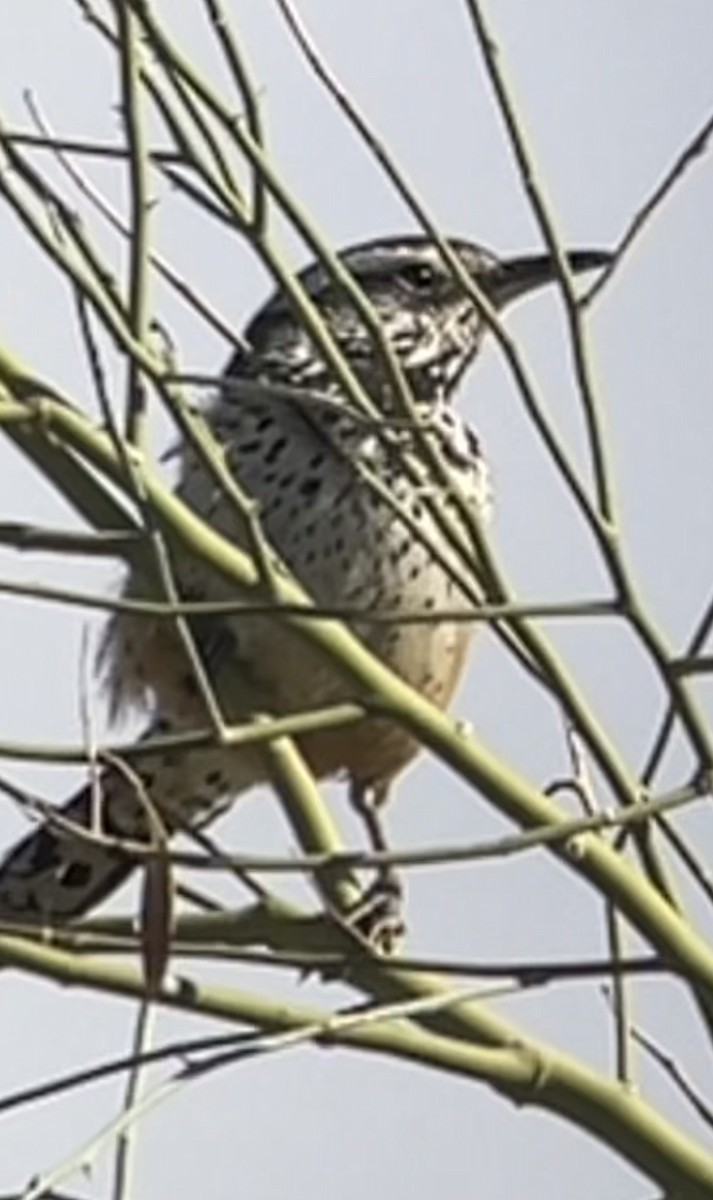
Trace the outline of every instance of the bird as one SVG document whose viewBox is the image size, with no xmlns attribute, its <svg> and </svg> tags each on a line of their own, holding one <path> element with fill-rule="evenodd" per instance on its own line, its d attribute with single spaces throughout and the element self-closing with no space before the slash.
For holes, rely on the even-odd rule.
<svg viewBox="0 0 713 1200">
<path fill-rule="evenodd" d="M 413 397 L 408 421 L 382 349 L 352 295 L 321 261 L 309 264 L 297 276 L 369 402 L 360 410 L 282 289 L 277 289 L 252 318 L 202 413 L 230 474 L 255 505 L 264 538 L 316 605 L 346 611 L 352 631 L 383 663 L 442 710 L 448 708 L 464 666 L 473 633 L 473 590 L 464 584 L 462 558 L 429 499 L 430 455 L 437 452 L 468 511 L 485 524 L 492 508 L 492 487 L 481 439 L 454 407 L 463 376 L 480 351 L 489 328 L 484 315 L 434 240 L 424 235 L 375 238 L 340 251 L 339 260 L 366 298 Z M 167 832 L 206 826 L 242 793 L 267 779 L 264 755 L 256 744 L 148 750 L 128 768 L 112 762 L 9 851 L 0 864 L 0 920 L 48 924 L 69 922 L 89 912 L 121 885 L 136 864 L 116 840 L 147 841 L 151 832 L 150 807 L 159 815 Z M 188 629 L 202 670 L 230 695 L 229 721 L 249 720 L 258 712 L 278 717 L 360 698 L 332 661 L 295 631 L 267 614 L 234 612 L 188 618 Z M 145 738 L 205 727 L 204 697 L 173 622 L 120 610 L 109 621 L 103 658 L 112 714 L 132 707 L 146 714 Z M 371 794 L 381 799 L 420 748 L 402 727 L 369 715 L 357 724 L 299 735 L 297 745 L 316 778 L 345 777 L 356 802 Z M 504 258 L 462 237 L 447 242 L 461 269 L 497 313 L 558 276 L 554 258 L 543 252 Z M 190 441 L 178 448 L 178 498 L 240 548 L 252 547 L 246 523 Z M 178 594 L 187 601 L 235 600 L 235 586 L 188 551 L 176 550 L 172 562 Z M 575 250 L 565 256 L 573 274 L 608 265 L 607 250 Z M 121 593 L 127 598 L 146 595 L 146 581 L 130 567 Z M 467 541 L 463 512 L 447 500 L 449 517 Z M 85 835 L 98 829 L 105 839 Z"/>
</svg>

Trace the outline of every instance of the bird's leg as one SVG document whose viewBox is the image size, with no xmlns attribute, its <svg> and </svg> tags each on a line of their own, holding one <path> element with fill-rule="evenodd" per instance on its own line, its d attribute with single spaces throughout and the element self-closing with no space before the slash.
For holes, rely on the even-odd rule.
<svg viewBox="0 0 713 1200">
<path fill-rule="evenodd" d="M 396 951 L 405 934 L 405 924 L 403 916 L 403 885 L 392 864 L 384 863 L 376 866 L 376 878 L 349 914 L 349 923 L 384 953 L 390 954 Z M 350 803 L 363 820 L 371 849 L 378 853 L 389 851 L 381 815 L 381 809 L 388 795 L 390 783 L 367 784 L 351 779 L 349 790 Z"/>
</svg>

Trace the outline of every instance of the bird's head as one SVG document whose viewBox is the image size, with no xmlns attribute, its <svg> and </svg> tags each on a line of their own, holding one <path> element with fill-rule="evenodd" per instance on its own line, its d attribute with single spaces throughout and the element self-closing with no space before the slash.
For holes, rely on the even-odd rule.
<svg viewBox="0 0 713 1200">
<path fill-rule="evenodd" d="M 475 303 L 433 242 L 426 237 L 406 236 L 368 242 L 343 250 L 339 256 L 366 297 L 413 388 L 417 400 L 427 402 L 435 396 L 449 394 L 480 347 L 487 326 Z M 314 263 L 299 273 L 300 282 L 325 319 L 351 365 L 373 395 L 383 380 L 383 364 L 373 337 L 351 299 L 321 264 Z M 555 278 L 556 269 L 549 255 L 534 255 L 502 259 L 486 249 L 460 238 L 448 241 L 467 274 L 497 311 Z M 298 322 L 286 296 L 278 291 L 252 320 L 245 337 L 261 359 L 283 356 L 293 382 L 319 388 L 326 373 L 324 363 Z M 570 270 L 581 273 L 607 264 L 611 256 L 607 251 L 581 250 L 567 254 Z"/>
</svg>

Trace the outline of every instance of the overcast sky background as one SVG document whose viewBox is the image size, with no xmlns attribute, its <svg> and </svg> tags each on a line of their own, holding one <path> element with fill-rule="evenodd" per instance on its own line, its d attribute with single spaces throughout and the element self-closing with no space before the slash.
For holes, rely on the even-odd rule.
<svg viewBox="0 0 713 1200">
<path fill-rule="evenodd" d="M 516 1110 L 483 1087 L 354 1053 L 303 1049 L 225 1071 L 184 1091 L 145 1122 L 139 1148 L 136 1200 L 332 1195 L 348 1200 L 387 1195 L 476 1195 L 481 1199 L 645 1200 L 656 1191 L 596 1143 L 532 1109 Z M 713 160 L 705 156 L 688 174 L 598 306 L 592 323 L 594 356 L 609 428 L 626 548 L 657 619 L 675 644 L 682 645 L 710 593 L 713 576 L 713 338 Z M 570 245 L 611 246 L 713 105 L 713 21 L 708 0 L 646 3 L 492 0 L 491 16 L 562 234 Z M 462 2 L 301 0 L 299 8 L 327 59 L 390 148 L 442 227 L 511 254 L 539 247 L 537 233 L 496 113 Z M 274 158 L 298 197 L 336 246 L 413 226 L 368 155 L 310 76 L 269 0 L 230 0 L 229 5 L 261 90 Z M 593 955 L 604 950 L 602 905 L 584 884 L 542 855 L 523 860 L 412 874 L 408 892 L 409 952 L 485 960 Z M 491 346 L 464 385 L 460 403 L 488 447 L 497 490 L 496 544 L 521 594 L 536 600 L 600 594 L 603 576 L 592 547 L 534 438 L 508 375 Z M 5 0 L 0 56 L 0 110 L 8 125 L 26 125 L 22 89 L 32 88 L 57 131 L 102 139 L 115 137 L 117 87 L 112 60 L 66 1 Z M 0 740 L 78 741 L 82 630 L 97 627 L 75 612 L 0 600 Z M 5 975 L 0 988 L 0 1093 L 128 1049 L 134 1012 L 123 1002 Z M 0 206 L 0 338 L 37 371 L 92 406 L 66 288 L 26 239 L 9 210 Z M 486 742 L 540 785 L 563 773 L 567 766 L 558 716 L 486 635 L 456 705 Z M 613 622 L 550 628 L 633 767 L 642 765 L 662 704 L 647 663 Z M 0 1119 L 0 1192 L 11 1190 L 66 1156 L 116 1113 L 123 1085 L 115 1081 Z M 244 248 L 170 203 L 160 222 L 160 247 L 238 327 L 265 296 L 269 282 Z M 424 761 L 404 779 L 388 820 L 395 846 L 476 840 L 509 828 L 441 770 Z M 611 1067 L 612 1032 L 597 985 L 572 985 L 496 1002 L 505 1015 L 600 1068 Z M 580 454 L 582 434 L 556 295 L 540 293 L 510 317 L 560 429 Z M 635 1017 L 648 1032 L 667 1040 L 702 1088 L 711 1077 L 689 1006 L 673 985 L 651 980 L 636 990 Z M 10 448 L 0 442 L 0 519 L 66 524 L 72 518 Z M 275 805 L 263 797 L 238 807 L 223 824 L 227 846 L 286 853 L 293 845 Z M 160 290 L 159 307 L 189 369 L 216 372 L 227 353 L 220 341 Z M 0 576 L 108 588 L 117 571 L 1 552 Z M 198 64 L 211 75 L 216 67 L 199 2 L 161 5 Z M 1 762 L 18 780 L 60 799 L 80 776 Z M 641 1062 L 642 1087 L 665 1114 L 696 1129 L 660 1072 Z M 225 1026 L 159 1014 L 155 1040 L 222 1031 Z M 222 976 L 237 987 L 292 991 L 276 975 L 233 969 Z M 705 862 L 713 849 L 709 811 L 685 823 Z M 90 1178 L 66 1186 L 77 1195 L 106 1195 L 105 1159 Z M 0 806 L 0 845 L 8 845 L 24 825 L 9 803 Z M 118 195 L 115 168 L 92 169 L 97 184 Z M 333 805 L 344 830 L 354 830 L 338 787 Z M 323 990 L 306 982 L 296 998 L 321 1002 Z M 662 783 L 679 783 L 682 758 L 673 758 Z M 349 997 L 335 985 L 326 996 L 335 1006 Z"/>
</svg>

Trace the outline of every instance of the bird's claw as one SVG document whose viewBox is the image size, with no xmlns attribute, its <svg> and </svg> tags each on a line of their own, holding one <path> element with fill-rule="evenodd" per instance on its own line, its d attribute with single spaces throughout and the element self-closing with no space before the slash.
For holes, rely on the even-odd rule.
<svg viewBox="0 0 713 1200">
<path fill-rule="evenodd" d="M 404 916 L 404 890 L 398 875 L 392 870 L 387 868 L 379 872 L 378 876 L 362 895 L 359 900 L 348 912 L 345 917 L 348 928 L 373 950 L 388 957 L 399 952 L 407 932 Z"/>
</svg>

